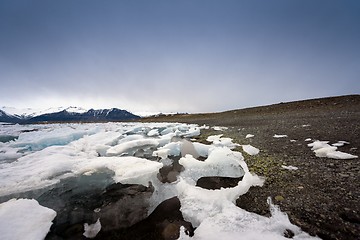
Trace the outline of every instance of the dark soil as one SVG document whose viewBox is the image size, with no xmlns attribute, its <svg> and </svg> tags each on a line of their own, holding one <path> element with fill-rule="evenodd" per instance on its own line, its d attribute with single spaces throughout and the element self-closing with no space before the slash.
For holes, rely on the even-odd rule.
<svg viewBox="0 0 360 240">
<path fill-rule="evenodd" d="M 325 239 L 360 239 L 360 159 L 342 160 L 316 157 L 304 140 L 308 138 L 315 140 L 326 140 L 332 143 L 343 140 L 351 143 L 339 148 L 338 150 L 355 155 L 360 156 L 360 95 L 347 96 L 283 103 L 268 106 L 223 112 L 219 113 L 175 115 L 141 119 L 145 122 L 156 121 L 194 123 L 211 126 L 225 126 L 229 128 L 221 132 L 210 129 L 202 131 L 199 141 L 205 141 L 206 136 L 223 133 L 225 137 L 230 137 L 238 144 L 249 144 L 260 149 L 260 153 L 255 156 L 243 154 L 250 170 L 255 173 L 266 178 L 264 186 L 251 188 L 249 192 L 237 199 L 237 205 L 243 209 L 263 215 L 270 215 L 266 199 L 270 196 L 281 209 L 287 213 L 292 223 L 297 225 L 310 234 Z M 280 165 L 292 165 L 300 169 L 292 171 L 284 169 Z M 273 134 L 286 134 L 288 138 L 274 138 Z M 244 138 L 248 134 L 254 134 L 253 138 Z M 237 151 L 243 151 L 239 147 Z"/>
</svg>

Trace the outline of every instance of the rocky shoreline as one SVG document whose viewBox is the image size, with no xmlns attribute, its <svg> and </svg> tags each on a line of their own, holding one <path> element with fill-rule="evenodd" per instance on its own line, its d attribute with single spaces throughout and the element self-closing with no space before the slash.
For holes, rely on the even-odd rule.
<svg viewBox="0 0 360 240">
<path fill-rule="evenodd" d="M 283 212 L 287 213 L 292 223 L 297 225 L 310 234 L 325 239 L 358 239 L 360 235 L 360 169 L 359 158 L 343 160 L 316 157 L 314 153 L 307 145 L 306 139 L 331 141 L 330 142 L 346 141 L 350 143 L 338 148 L 341 151 L 360 156 L 360 140 L 359 136 L 360 124 L 360 95 L 346 96 L 277 104 L 269 106 L 210 114 L 196 114 L 165 116 L 143 119 L 143 121 L 172 121 L 190 123 L 205 124 L 209 126 L 224 126 L 228 128 L 220 132 L 212 129 L 203 131 L 200 140 L 205 141 L 207 135 L 220 134 L 233 138 L 234 142 L 241 144 L 250 144 L 260 149 L 260 153 L 254 157 L 243 153 L 250 170 L 266 178 L 264 187 L 252 187 L 248 193 L 239 197 L 236 204 L 243 209 L 263 215 L 269 215 L 266 199 L 270 196 Z M 282 165 L 295 166 L 299 170 L 289 170 L 282 168 Z M 274 138 L 274 134 L 283 134 L 288 136 L 283 138 Z M 251 134 L 255 137 L 246 138 L 246 134 Z M 236 150 L 242 151 L 240 147 Z"/>
</svg>

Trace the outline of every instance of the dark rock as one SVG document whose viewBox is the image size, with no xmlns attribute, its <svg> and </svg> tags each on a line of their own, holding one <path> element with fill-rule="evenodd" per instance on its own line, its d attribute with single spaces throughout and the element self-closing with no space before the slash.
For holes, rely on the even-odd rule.
<svg viewBox="0 0 360 240">
<path fill-rule="evenodd" d="M 38 200 L 41 205 L 49 207 L 55 210 L 57 215 L 46 239 L 69 238 L 82 236 L 84 223 L 94 223 L 99 217 L 102 227 L 101 232 L 111 231 L 116 229 L 129 227 L 144 219 L 148 216 L 148 212 L 149 204 L 148 199 L 152 196 L 153 186 L 146 187 L 141 185 L 129 184 L 111 183 L 110 173 L 107 172 L 103 173 L 95 173 L 90 176 L 81 176 L 63 180 L 52 189 L 39 197 Z"/>
<path fill-rule="evenodd" d="M 289 229 L 285 229 L 284 233 L 284 237 L 289 238 L 293 238 L 295 235 L 293 231 Z"/>
<path fill-rule="evenodd" d="M 229 188 L 234 187 L 238 185 L 238 182 L 242 180 L 242 177 L 238 178 L 224 177 L 218 177 L 212 176 L 214 177 L 203 177 L 197 180 L 196 186 L 198 186 L 207 189 L 212 189 Z"/>
<path fill-rule="evenodd" d="M 184 170 L 184 168 L 179 162 L 179 157 L 175 158 L 173 158 L 173 163 L 169 166 L 164 166 L 160 169 L 158 174 L 157 175 L 158 179 L 163 183 L 169 183 L 173 182 L 177 180 L 177 176 L 181 173 L 180 172 Z"/>
<path fill-rule="evenodd" d="M 172 198 L 164 201 L 151 213 L 149 217 L 137 223 L 130 227 L 115 230 L 106 232 L 101 232 L 97 235 L 96 239 L 107 239 L 136 240 L 134 239 L 159 240 L 164 239 L 168 240 L 173 239 L 177 239 L 179 236 L 180 227 L 184 226 L 189 235 L 192 236 L 194 235 L 194 229 L 190 223 L 185 221 L 180 210 L 180 200 L 176 197 Z"/>
</svg>

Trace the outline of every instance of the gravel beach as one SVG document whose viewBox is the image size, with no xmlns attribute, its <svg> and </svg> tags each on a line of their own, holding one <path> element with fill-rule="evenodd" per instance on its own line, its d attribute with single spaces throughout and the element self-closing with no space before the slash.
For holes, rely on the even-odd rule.
<svg viewBox="0 0 360 240">
<path fill-rule="evenodd" d="M 336 150 L 358 156 L 360 155 L 360 95 L 344 96 L 284 103 L 273 105 L 218 113 L 200 114 L 188 114 L 156 117 L 141 119 L 145 122 L 156 121 L 195 123 L 200 125 L 228 127 L 218 132 L 212 128 L 202 131 L 199 141 L 205 141 L 207 135 L 222 134 L 226 137 L 233 138 L 233 142 L 243 145 L 249 144 L 261 150 L 255 157 L 243 152 L 242 147 L 235 149 L 242 152 L 251 171 L 266 178 L 264 186 L 251 188 L 247 194 L 241 196 L 237 201 L 238 206 L 249 211 L 268 216 L 269 212 L 266 199 L 270 196 L 275 204 L 279 205 L 281 210 L 287 213 L 292 223 L 297 225 L 310 234 L 325 239 L 360 239 L 360 169 L 359 158 L 349 159 L 333 159 L 325 157 L 317 157 L 308 145 L 315 140 L 327 141 L 331 144 L 346 141 L 345 145 L 340 147 Z M 286 169 L 282 166 L 294 166 L 297 170 Z M 276 135 L 287 135 L 280 137 L 273 137 Z M 250 138 L 248 134 L 255 135 Z"/>
</svg>

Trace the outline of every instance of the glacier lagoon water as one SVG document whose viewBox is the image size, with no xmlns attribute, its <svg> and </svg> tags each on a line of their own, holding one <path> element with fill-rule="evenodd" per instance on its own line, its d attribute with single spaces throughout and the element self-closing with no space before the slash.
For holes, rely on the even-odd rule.
<svg viewBox="0 0 360 240">
<path fill-rule="evenodd" d="M 106 204 L 97 202 L 99 196 L 110 186 L 119 183 L 128 195 L 136 191 L 142 192 L 138 199 L 145 208 L 146 215 L 139 217 L 146 218 L 163 201 L 175 197 L 179 199 L 183 218 L 197 228 L 192 239 L 216 239 L 220 238 L 237 239 L 239 235 L 251 237 L 255 239 L 281 239 L 285 230 L 290 229 L 295 235 L 294 239 L 307 239 L 311 237 L 290 223 L 286 215 L 270 204 L 273 209 L 273 216 L 268 218 L 247 212 L 235 206 L 234 202 L 240 194 L 245 194 L 251 186 L 261 186 L 264 180 L 248 171 L 245 161 L 241 153 L 230 150 L 236 146 L 230 139 L 215 136 L 212 144 L 202 144 L 183 139 L 197 137 L 204 126 L 190 125 L 178 123 L 106 123 L 102 124 L 59 124 L 19 126 L 11 125 L 1 126 L 0 135 L 16 136 L 12 140 L 0 143 L 0 200 L 4 205 L 10 198 L 25 198 L 36 199 L 40 204 L 57 212 L 57 216 L 53 221 L 55 226 L 66 222 L 79 223 L 95 222 L 99 215 L 103 230 L 110 229 L 111 221 L 98 212 L 108 211 Z M 214 190 L 206 189 L 196 186 L 197 181 L 203 177 L 215 177 L 242 178 L 236 186 Z M 171 181 L 161 181 L 161 168 L 172 166 L 174 162 L 182 166 L 175 171 L 165 171 Z M 79 203 L 77 210 L 71 209 L 69 202 L 80 202 L 86 198 L 82 210 Z M 181 240 L 189 238 L 182 229 L 178 234 Z M 125 199 L 122 205 L 132 203 Z M 204 157 L 204 161 L 196 160 L 200 156 Z M 117 201 L 107 196 L 106 200 Z"/>
</svg>

